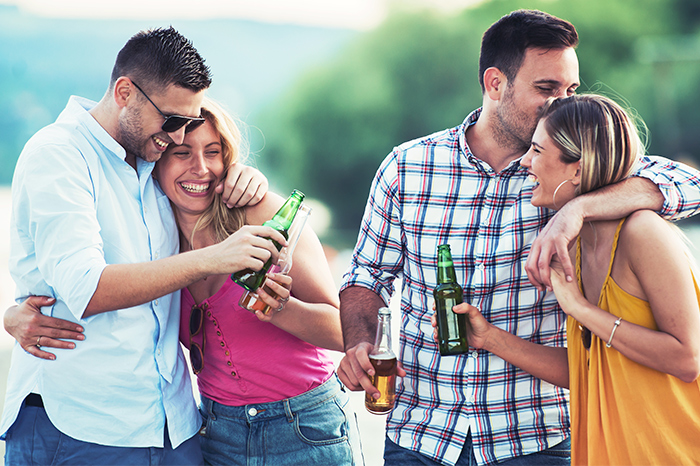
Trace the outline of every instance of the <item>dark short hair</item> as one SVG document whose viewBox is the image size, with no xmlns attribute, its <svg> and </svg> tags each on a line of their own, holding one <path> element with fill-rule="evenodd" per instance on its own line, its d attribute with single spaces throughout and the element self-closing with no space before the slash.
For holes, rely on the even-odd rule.
<svg viewBox="0 0 700 466">
<path fill-rule="evenodd" d="M 517 10 L 501 18 L 484 33 L 482 40 L 479 64 L 479 82 L 483 91 L 485 91 L 483 79 L 484 72 L 491 67 L 497 67 L 506 77 L 511 83 L 521 67 L 527 48 L 559 49 L 578 46 L 578 34 L 575 28 L 571 23 L 544 12 L 536 10 Z"/>
<path fill-rule="evenodd" d="M 142 31 L 132 36 L 118 54 L 111 76 L 110 87 L 114 84 L 119 77 L 124 76 L 132 78 L 141 86 L 150 90 L 161 90 L 172 84 L 197 92 L 208 88 L 211 83 L 211 71 L 191 42 L 172 27 L 160 28 Z"/>
</svg>

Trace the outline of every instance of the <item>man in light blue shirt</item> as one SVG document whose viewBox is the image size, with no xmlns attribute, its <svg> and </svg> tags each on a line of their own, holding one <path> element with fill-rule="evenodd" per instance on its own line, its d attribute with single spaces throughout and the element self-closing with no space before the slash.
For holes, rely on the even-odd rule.
<svg viewBox="0 0 700 466">
<path fill-rule="evenodd" d="M 179 312 L 179 289 L 212 274 L 229 273 L 237 270 L 231 241 L 179 255 L 178 231 L 168 199 L 153 181 L 152 168 L 170 143 L 182 144 L 185 132 L 201 123 L 200 109 L 204 93 L 211 83 L 210 71 L 191 43 L 172 28 L 144 31 L 132 37 L 118 54 L 108 91 L 99 103 L 73 96 L 55 123 L 34 134 L 21 153 L 14 175 L 10 270 L 18 288 L 18 299 L 33 295 L 52 296 L 56 300 L 43 313 L 82 325 L 86 339 L 70 351 L 59 350 L 56 360 L 39 359 L 15 344 L 0 432 L 6 441 L 6 464 L 202 464 L 197 434 L 201 425 L 183 353 L 178 342 Z M 256 172 L 240 179 L 257 200 L 265 192 L 265 183 Z M 270 241 L 259 241 L 256 253 L 262 262 L 276 252 Z M 284 237 L 270 228 L 265 235 L 284 243 Z M 43 340 L 40 334 L 31 351 L 39 350 Z"/>
</svg>

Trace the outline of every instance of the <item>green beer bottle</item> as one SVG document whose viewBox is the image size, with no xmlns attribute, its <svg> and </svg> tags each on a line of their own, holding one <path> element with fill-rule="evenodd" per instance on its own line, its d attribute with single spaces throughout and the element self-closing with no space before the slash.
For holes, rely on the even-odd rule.
<svg viewBox="0 0 700 466">
<path fill-rule="evenodd" d="M 264 222 L 262 226 L 269 226 L 277 230 L 286 238 L 288 238 L 288 231 L 305 196 L 302 192 L 295 189 L 271 220 Z M 233 281 L 243 287 L 247 290 L 253 292 L 257 290 L 265 280 L 265 277 L 272 265 L 272 258 L 269 258 L 260 271 L 256 271 L 252 269 L 244 269 L 231 275 Z M 281 249 L 281 245 L 273 240 L 273 242 L 278 251 Z"/>
<path fill-rule="evenodd" d="M 466 326 L 466 314 L 456 314 L 452 311 L 452 307 L 463 302 L 463 294 L 461 286 L 457 284 L 450 248 L 448 244 L 438 245 L 438 286 L 433 290 L 438 328 L 439 351 L 442 356 L 462 354 L 468 352 L 468 346 Z"/>
</svg>

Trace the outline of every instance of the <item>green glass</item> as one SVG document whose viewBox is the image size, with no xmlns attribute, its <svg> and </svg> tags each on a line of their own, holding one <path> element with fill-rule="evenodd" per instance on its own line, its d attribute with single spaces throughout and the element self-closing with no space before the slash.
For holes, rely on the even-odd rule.
<svg viewBox="0 0 700 466">
<path fill-rule="evenodd" d="M 466 353 L 469 347 L 467 337 L 466 323 L 467 317 L 463 314 L 457 314 L 452 311 L 453 307 L 463 302 L 463 294 L 461 286 L 457 284 L 455 272 L 449 245 L 443 244 L 438 246 L 438 286 L 433 290 L 438 326 L 438 337 L 439 351 L 442 356 L 456 355 Z"/>
<path fill-rule="evenodd" d="M 269 226 L 280 232 L 286 238 L 288 238 L 288 231 L 292 224 L 297 212 L 303 201 L 305 196 L 301 191 L 294 190 L 289 197 L 271 220 L 264 222 L 262 226 Z M 244 269 L 231 275 L 233 281 L 249 291 L 254 292 L 263 284 L 266 275 L 272 266 L 272 258 L 270 258 L 258 272 L 252 269 Z M 271 240 L 279 252 L 282 246 L 274 240 Z"/>
</svg>

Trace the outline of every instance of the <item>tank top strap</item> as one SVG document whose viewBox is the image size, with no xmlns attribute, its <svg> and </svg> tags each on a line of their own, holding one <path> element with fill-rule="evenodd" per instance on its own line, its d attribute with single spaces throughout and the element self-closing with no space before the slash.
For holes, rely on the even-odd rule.
<svg viewBox="0 0 700 466">
<path fill-rule="evenodd" d="M 610 276 L 618 243 L 620 231 L 622 226 L 626 219 L 626 218 L 621 219 L 617 226 L 615 234 L 613 240 L 611 251 L 611 256 L 605 280 L 607 281 Z"/>
<path fill-rule="evenodd" d="M 606 283 L 610 276 L 618 242 L 621 228 L 627 217 L 621 219 L 617 226 L 615 234 L 613 240 L 611 251 L 611 256 L 605 280 Z M 579 289 L 583 292 L 581 272 L 581 240 L 580 235 L 577 239 L 576 250 L 576 259 L 575 270 L 577 277 L 578 281 Z"/>
<path fill-rule="evenodd" d="M 576 275 L 579 289 L 583 294 L 582 278 L 581 269 L 581 239 L 580 234 L 577 238 L 576 247 L 575 270 Z"/>
</svg>

